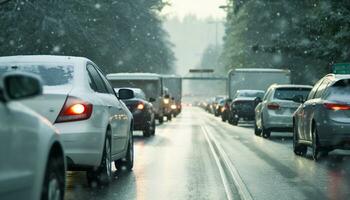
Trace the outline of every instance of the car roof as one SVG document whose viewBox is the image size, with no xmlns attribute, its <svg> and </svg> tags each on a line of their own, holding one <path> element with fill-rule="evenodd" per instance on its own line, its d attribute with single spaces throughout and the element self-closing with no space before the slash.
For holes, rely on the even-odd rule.
<svg viewBox="0 0 350 200">
<path fill-rule="evenodd" d="M 18 56 L 8 56 L 0 57 L 0 63 L 14 63 L 12 64 L 19 63 L 33 63 L 37 62 L 44 63 L 68 63 L 78 65 L 85 63 L 90 60 L 84 57 L 66 56 L 46 55 L 20 55 Z"/>
<path fill-rule="evenodd" d="M 237 94 L 239 92 L 252 92 L 250 93 L 256 92 L 260 92 L 264 93 L 266 91 L 262 90 L 237 90 Z"/>
<path fill-rule="evenodd" d="M 350 74 L 328 74 L 324 77 L 326 77 L 331 79 L 335 82 L 339 80 L 346 79 L 350 79 Z"/>
<path fill-rule="evenodd" d="M 253 100 L 254 100 L 257 98 L 255 97 L 238 97 L 234 99 L 233 102 L 238 101 L 245 101 L 250 100 L 248 101 Z"/>
<path fill-rule="evenodd" d="M 158 80 L 162 77 L 158 74 L 152 73 L 111 73 L 106 75 L 107 79 L 112 80 Z"/>
<path fill-rule="evenodd" d="M 310 85 L 304 85 L 288 84 L 275 84 L 270 87 L 272 87 L 277 89 L 280 88 L 308 88 L 312 89 L 314 87 Z"/>
</svg>

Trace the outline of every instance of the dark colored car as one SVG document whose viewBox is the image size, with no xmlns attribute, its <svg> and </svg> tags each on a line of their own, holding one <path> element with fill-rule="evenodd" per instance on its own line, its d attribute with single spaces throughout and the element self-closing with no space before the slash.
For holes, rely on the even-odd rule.
<svg viewBox="0 0 350 200">
<path fill-rule="evenodd" d="M 123 101 L 130 111 L 132 113 L 134 121 L 134 130 L 143 131 L 143 136 L 145 137 L 149 137 L 153 135 L 155 135 L 156 124 L 155 123 L 155 111 L 153 107 L 152 103 L 146 100 L 146 96 L 145 94 L 141 89 L 137 88 L 128 88 L 126 89 L 131 89 L 134 93 L 134 98 L 130 99 L 123 100 Z M 116 92 L 121 88 L 115 88 Z M 150 99 L 151 102 L 153 99 Z"/>
<path fill-rule="evenodd" d="M 227 97 L 224 101 L 223 99 L 223 106 L 221 106 L 220 114 L 221 114 L 222 121 L 225 122 L 229 119 L 230 113 L 230 104 L 232 103 L 232 99 L 228 98 Z"/>
<path fill-rule="evenodd" d="M 301 103 L 302 103 L 293 115 L 293 125 L 294 129 L 293 136 L 293 145 L 294 153 L 298 155 L 306 155 L 308 146 L 312 147 L 312 156 L 316 161 L 322 153 L 324 155 L 335 149 L 350 149 L 350 75 L 337 75 L 331 74 L 326 76 L 316 83 L 305 102 L 301 97 L 294 100 Z"/>
<path fill-rule="evenodd" d="M 260 90 L 238 90 L 235 96 L 235 99 L 233 99 L 231 104 L 229 108 L 230 108 L 229 119 L 229 123 L 233 125 L 237 125 L 240 119 L 242 119 L 246 121 L 251 121 L 255 119 L 255 108 L 257 105 L 256 98 L 262 98 L 264 95 L 264 91 Z"/>
</svg>

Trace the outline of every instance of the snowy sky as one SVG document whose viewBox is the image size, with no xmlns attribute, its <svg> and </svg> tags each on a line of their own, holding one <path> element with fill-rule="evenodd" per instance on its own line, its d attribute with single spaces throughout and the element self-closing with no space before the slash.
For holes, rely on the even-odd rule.
<svg viewBox="0 0 350 200">
<path fill-rule="evenodd" d="M 177 17 L 182 18 L 185 16 L 189 14 L 193 14 L 198 16 L 200 18 L 214 17 L 215 18 L 221 18 L 225 17 L 225 11 L 219 8 L 220 5 L 224 5 L 226 4 L 226 0 L 169 0 L 169 1 L 172 5 L 165 8 L 163 11 L 164 14 L 172 16 L 179 16 Z"/>
</svg>

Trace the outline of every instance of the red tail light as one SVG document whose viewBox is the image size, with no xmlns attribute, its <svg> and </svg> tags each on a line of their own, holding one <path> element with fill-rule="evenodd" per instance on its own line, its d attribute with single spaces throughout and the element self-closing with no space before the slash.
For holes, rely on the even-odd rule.
<svg viewBox="0 0 350 200">
<path fill-rule="evenodd" d="M 66 122 L 77 121 L 89 119 L 91 116 L 93 108 L 92 104 L 89 103 L 79 99 L 75 97 L 68 96 L 64 105 L 60 113 L 55 122 L 57 123 Z"/>
<path fill-rule="evenodd" d="M 271 110 L 276 110 L 280 109 L 280 106 L 276 103 L 271 103 L 267 105 L 267 108 Z"/>
<path fill-rule="evenodd" d="M 324 105 L 327 109 L 336 111 L 341 110 L 350 110 L 350 105 L 337 103 L 324 103 Z"/>
<path fill-rule="evenodd" d="M 139 110 L 143 110 L 144 108 L 144 104 L 143 103 L 139 103 L 137 106 L 138 111 Z"/>
</svg>

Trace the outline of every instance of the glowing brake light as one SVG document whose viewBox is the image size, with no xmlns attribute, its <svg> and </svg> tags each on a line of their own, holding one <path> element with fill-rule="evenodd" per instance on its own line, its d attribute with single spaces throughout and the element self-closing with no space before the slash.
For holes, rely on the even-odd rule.
<svg viewBox="0 0 350 200">
<path fill-rule="evenodd" d="M 144 104 L 140 103 L 137 105 L 137 109 L 139 110 L 143 110 L 144 108 Z"/>
<path fill-rule="evenodd" d="M 171 107 L 171 109 L 175 110 L 176 108 L 177 110 L 177 106 L 174 104 L 172 104 Z"/>
<path fill-rule="evenodd" d="M 163 100 L 164 104 L 169 104 L 170 100 L 167 98 L 166 98 Z"/>
<path fill-rule="evenodd" d="M 55 122 L 57 123 L 66 122 L 77 121 L 89 119 L 92 113 L 93 108 L 92 104 L 83 101 L 75 97 L 68 96 L 64 105 L 62 108 L 60 113 Z"/>
<path fill-rule="evenodd" d="M 65 113 L 70 115 L 74 115 L 83 114 L 85 111 L 86 110 L 84 105 L 79 103 L 77 104 L 75 104 L 68 108 Z"/>
<path fill-rule="evenodd" d="M 350 105 L 337 103 L 324 103 L 324 105 L 327 109 L 336 111 L 341 110 L 350 110 Z"/>
<path fill-rule="evenodd" d="M 280 109 L 280 106 L 276 103 L 271 103 L 267 105 L 267 108 L 271 110 L 276 110 Z"/>
</svg>

